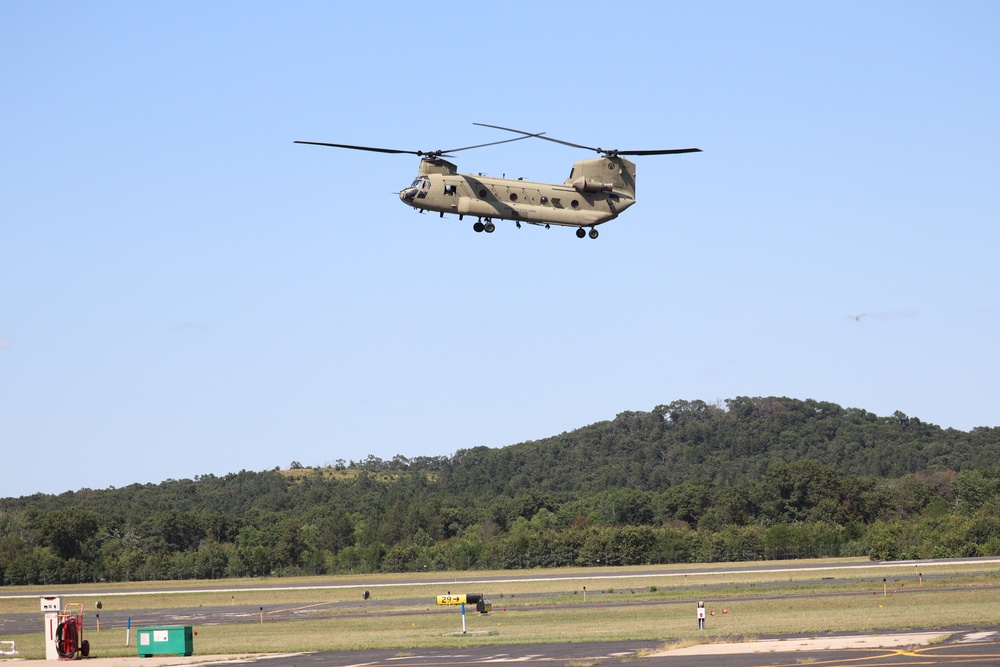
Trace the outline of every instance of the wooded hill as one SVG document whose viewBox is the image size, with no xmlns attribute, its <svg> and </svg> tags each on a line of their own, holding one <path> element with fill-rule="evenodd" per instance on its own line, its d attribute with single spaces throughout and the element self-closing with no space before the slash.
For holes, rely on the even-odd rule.
<svg viewBox="0 0 1000 667">
<path fill-rule="evenodd" d="M 0 499 L 0 581 L 4 585 L 40 583 L 391 571 L 653 563 L 863 555 L 878 559 L 1000 554 L 1000 428 L 943 429 L 898 412 L 888 417 L 812 400 L 740 397 L 721 404 L 679 401 L 544 439 L 497 449 L 474 447 L 449 456 L 340 461 L 333 467 L 307 468 L 294 461 L 288 471 L 246 472 L 108 489 Z"/>
</svg>

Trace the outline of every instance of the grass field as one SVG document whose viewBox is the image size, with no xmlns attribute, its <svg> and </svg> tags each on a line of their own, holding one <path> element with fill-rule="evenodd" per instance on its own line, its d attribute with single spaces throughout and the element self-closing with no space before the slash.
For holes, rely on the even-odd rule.
<svg viewBox="0 0 1000 667">
<path fill-rule="evenodd" d="M 0 636 L 1 640 L 15 640 L 21 658 L 41 658 L 44 653 L 38 595 L 60 594 L 64 603 L 83 602 L 86 608 L 85 632 L 94 656 L 111 657 L 136 654 L 134 631 L 131 648 L 125 646 L 124 616 L 163 608 L 190 614 L 196 634 L 194 645 L 196 654 L 305 651 L 368 648 L 458 647 L 467 645 L 635 639 L 668 640 L 897 629 L 1000 625 L 1000 571 L 997 564 L 921 565 L 919 569 L 873 565 L 862 569 L 714 574 L 694 574 L 694 567 L 670 567 L 671 576 L 662 575 L 663 568 L 583 569 L 441 573 L 237 581 L 143 583 L 143 589 L 176 588 L 186 592 L 123 594 L 134 585 L 64 586 L 57 590 L 28 587 L 0 589 L 3 596 L 26 595 L 30 598 L 0 598 L 0 615 L 37 613 L 39 633 Z M 481 592 L 493 600 L 493 611 L 485 617 L 467 609 L 467 635 L 454 635 L 462 629 L 459 607 L 438 608 L 433 598 L 448 591 Z M 694 602 L 703 599 L 710 613 L 706 632 L 697 631 Z M 290 585 L 310 584 L 318 588 L 279 590 L 235 590 L 245 587 Z M 98 634 L 94 627 L 95 600 L 101 599 L 105 623 Z M 492 583 L 446 583 L 454 578 L 504 578 Z M 791 565 L 836 567 L 845 561 L 799 561 Z M 222 585 L 231 590 L 198 593 L 200 587 Z M 359 591 L 371 589 L 372 599 L 363 603 Z M 542 580 L 517 580 L 526 574 L 546 577 Z M 82 590 L 100 594 L 73 597 Z"/>
</svg>

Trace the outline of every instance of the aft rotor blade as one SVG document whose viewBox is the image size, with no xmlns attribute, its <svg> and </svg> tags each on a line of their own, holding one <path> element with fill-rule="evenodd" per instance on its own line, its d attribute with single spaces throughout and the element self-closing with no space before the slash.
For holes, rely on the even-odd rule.
<svg viewBox="0 0 1000 667">
<path fill-rule="evenodd" d="M 444 154 L 456 152 L 478 148 L 512 142 L 534 137 L 545 138 L 545 137 L 540 136 L 545 133 L 530 134 L 532 133 L 522 133 L 526 136 L 517 137 L 512 139 L 503 140 L 459 148 L 450 149 L 443 151 L 436 152 L 433 154 Z"/>
<path fill-rule="evenodd" d="M 673 149 L 651 150 L 625 151 L 607 151 L 610 153 L 618 155 L 635 155 L 639 156 L 648 155 L 675 154 L 701 152 L 701 149 L 697 148 L 686 148 L 682 149 Z"/>
<path fill-rule="evenodd" d="M 411 154 L 420 156 L 426 154 L 422 152 L 397 149 L 390 149 L 364 146 L 350 145 L 331 143 L 307 141 L 296 141 L 293 143 L 316 145 L 366 151 L 375 152 L 395 154 Z"/>
<path fill-rule="evenodd" d="M 544 136 L 540 136 L 546 133 L 534 134 L 519 130 L 500 126 L 480 123 L 474 123 L 474 125 L 492 128 L 525 135 L 523 138 L 535 137 L 557 143 L 573 147 L 601 152 L 600 149 L 573 143 Z"/>
<path fill-rule="evenodd" d="M 676 149 L 664 149 L 625 151 L 615 150 L 608 150 L 574 143 L 545 136 L 535 135 L 516 129 L 493 125 L 478 123 L 473 123 L 482 126 L 512 132 L 528 136 L 536 136 L 541 139 L 568 146 L 592 151 L 606 155 L 612 156 L 617 155 L 634 155 L 638 156 L 651 155 L 674 154 L 701 152 L 701 149 L 694 148 Z"/>
</svg>

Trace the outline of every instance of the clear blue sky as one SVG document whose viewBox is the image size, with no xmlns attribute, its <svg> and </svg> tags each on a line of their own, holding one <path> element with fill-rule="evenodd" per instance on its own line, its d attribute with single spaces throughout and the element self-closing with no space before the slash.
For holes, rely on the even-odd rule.
<svg viewBox="0 0 1000 667">
<path fill-rule="evenodd" d="M 478 444 L 496 447 L 544 437 L 671 401 L 767 395 L 813 398 L 887 415 L 897 411 L 957 430 L 1000 425 L 1000 38 L 1000 2 L 603 2 L 541 3 L 11 2 L 0 8 L 0 496 L 115 486 L 375 456 L 447 455 Z M 306 140 L 431 150 L 508 138 L 473 121 L 516 127 L 578 143 L 627 149 L 700 146 L 701 154 L 638 158 L 638 203 L 592 242 L 562 228 L 500 226 L 492 236 L 472 232 L 471 221 L 417 214 L 392 194 L 413 180 L 418 158 L 295 145 Z M 456 155 L 460 170 L 560 182 L 585 151 L 529 139 Z"/>
</svg>

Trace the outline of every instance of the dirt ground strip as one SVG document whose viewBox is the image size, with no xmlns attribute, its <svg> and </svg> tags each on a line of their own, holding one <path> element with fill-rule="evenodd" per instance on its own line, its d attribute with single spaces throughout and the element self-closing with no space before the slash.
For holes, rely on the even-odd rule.
<svg viewBox="0 0 1000 667">
<path fill-rule="evenodd" d="M 807 638 L 798 638 L 731 643 L 710 643 L 683 647 L 654 654 L 647 657 L 660 657 L 690 655 L 715 655 L 806 651 L 855 648 L 894 648 L 902 646 L 923 646 L 950 633 L 938 632 L 907 633 L 878 635 L 853 635 Z"/>
</svg>

